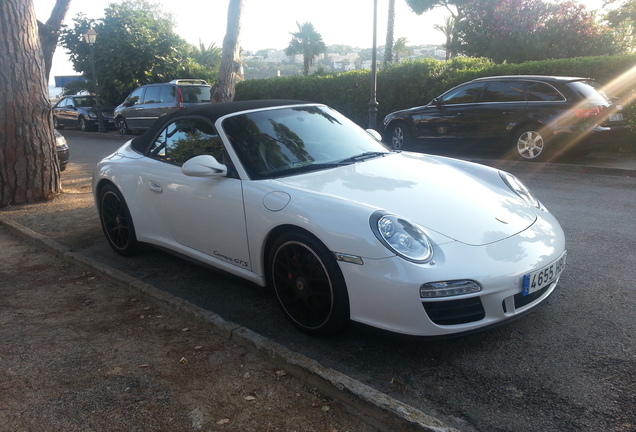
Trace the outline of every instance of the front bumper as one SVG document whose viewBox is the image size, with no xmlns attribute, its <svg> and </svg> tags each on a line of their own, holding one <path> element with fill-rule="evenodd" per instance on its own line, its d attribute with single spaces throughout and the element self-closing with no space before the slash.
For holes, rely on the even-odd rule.
<svg viewBox="0 0 636 432">
<path fill-rule="evenodd" d="M 565 239 L 559 223 L 547 212 L 541 212 L 539 219 L 524 232 L 501 241 L 484 246 L 469 246 L 456 242 L 436 247 L 433 262 L 420 265 L 407 262 L 397 257 L 378 260 L 364 260 L 364 265 L 340 264 L 348 286 L 352 320 L 388 331 L 413 336 L 437 337 L 472 332 L 497 325 L 525 314 L 547 299 L 554 290 L 558 282 L 558 278 L 549 285 L 536 293 L 526 296 L 522 295 L 524 275 L 546 266 L 561 256 L 565 250 Z M 477 282 L 482 288 L 479 293 L 439 298 L 420 298 L 420 286 L 425 283 L 450 280 L 469 280 Z"/>
</svg>

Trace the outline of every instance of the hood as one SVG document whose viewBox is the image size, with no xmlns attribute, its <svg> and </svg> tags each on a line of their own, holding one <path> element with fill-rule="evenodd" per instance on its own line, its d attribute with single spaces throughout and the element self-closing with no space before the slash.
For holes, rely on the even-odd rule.
<svg viewBox="0 0 636 432">
<path fill-rule="evenodd" d="M 486 169 L 468 172 L 447 164 L 443 160 L 424 155 L 406 152 L 397 153 L 338 168 L 278 179 L 277 181 L 286 185 L 362 204 L 376 210 L 384 210 L 402 217 L 425 228 L 469 245 L 482 245 L 492 243 L 519 233 L 533 224 L 536 219 L 535 209 L 527 205 L 510 190 L 500 178 L 496 170 Z M 474 172 L 482 173 L 484 178 L 477 177 Z"/>
</svg>

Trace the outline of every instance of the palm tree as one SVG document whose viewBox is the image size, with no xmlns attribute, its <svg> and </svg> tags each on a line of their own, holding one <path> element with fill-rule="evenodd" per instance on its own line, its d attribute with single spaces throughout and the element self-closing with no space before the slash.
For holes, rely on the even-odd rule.
<svg viewBox="0 0 636 432">
<path fill-rule="evenodd" d="M 326 52 L 326 45 L 322 40 L 322 36 L 317 32 L 312 23 L 306 22 L 301 25 L 297 22 L 298 32 L 292 32 L 290 33 L 293 37 L 285 51 L 285 55 L 292 57 L 298 54 L 303 54 L 303 73 L 306 77 L 309 73 L 309 68 L 313 65 L 315 58 Z"/>
<path fill-rule="evenodd" d="M 413 51 L 407 47 L 406 45 L 408 41 L 408 39 L 404 37 L 399 37 L 396 41 L 393 47 L 395 62 L 399 63 L 401 54 L 410 55 Z"/>
<path fill-rule="evenodd" d="M 215 43 L 211 43 L 207 48 L 199 39 L 199 46 L 194 49 L 193 56 L 194 60 L 199 64 L 208 68 L 215 69 L 220 65 L 222 57 L 222 48 L 216 46 Z"/>
<path fill-rule="evenodd" d="M 445 59 L 448 60 L 452 57 L 452 42 L 455 25 L 455 19 L 451 16 L 447 16 L 445 19 L 444 25 L 435 24 L 434 27 L 437 30 L 443 33 L 446 39 L 445 47 L 446 51 Z"/>
</svg>

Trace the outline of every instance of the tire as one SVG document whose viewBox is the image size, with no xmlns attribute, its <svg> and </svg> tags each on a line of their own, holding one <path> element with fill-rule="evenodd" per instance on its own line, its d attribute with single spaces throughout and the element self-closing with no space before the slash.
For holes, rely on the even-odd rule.
<svg viewBox="0 0 636 432">
<path fill-rule="evenodd" d="M 54 128 L 60 130 L 64 128 L 64 126 L 60 124 L 58 118 L 55 116 L 53 116 L 54 126 Z"/>
<path fill-rule="evenodd" d="M 121 255 L 127 256 L 135 254 L 139 250 L 139 246 L 136 235 L 132 218 L 127 205 L 120 191 L 113 184 L 108 184 L 101 189 L 99 193 L 99 215 L 102 228 L 108 242 L 111 247 L 116 252 Z"/>
<path fill-rule="evenodd" d="M 400 122 L 390 126 L 389 131 L 388 137 L 389 141 L 389 146 L 396 150 L 406 150 L 412 148 L 412 136 L 410 131 L 405 123 Z"/>
<path fill-rule="evenodd" d="M 88 125 L 85 119 L 85 118 L 80 116 L 78 120 L 78 126 L 80 130 L 84 132 L 88 131 Z"/>
<path fill-rule="evenodd" d="M 534 126 L 528 126 L 521 129 L 515 134 L 512 142 L 515 158 L 522 160 L 532 161 L 536 161 L 544 159 L 546 155 L 546 145 L 548 142 L 548 137 L 538 124 Z"/>
<path fill-rule="evenodd" d="M 349 301 L 345 282 L 339 267 L 333 255 L 323 244 L 313 237 L 301 231 L 292 231 L 281 236 L 272 244 L 268 259 L 268 282 L 274 290 L 279 303 L 285 315 L 297 328 L 309 334 L 319 336 L 333 334 L 343 330 L 349 323 L 350 316 Z"/>
<path fill-rule="evenodd" d="M 119 117 L 118 119 L 117 117 L 116 123 L 117 129 L 121 135 L 130 135 L 132 130 L 128 129 L 127 124 L 124 118 Z"/>
</svg>

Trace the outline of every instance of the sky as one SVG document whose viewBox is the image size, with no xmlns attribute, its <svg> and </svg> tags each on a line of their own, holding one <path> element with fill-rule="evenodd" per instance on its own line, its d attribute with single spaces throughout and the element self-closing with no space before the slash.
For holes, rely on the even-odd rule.
<svg viewBox="0 0 636 432">
<path fill-rule="evenodd" d="M 291 39 L 290 32 L 297 31 L 296 23 L 311 22 L 327 46 L 341 44 L 371 49 L 373 41 L 373 0 L 244 0 L 240 43 L 243 50 L 254 51 L 262 49 L 284 49 Z M 225 33 L 229 0 L 163 0 L 158 2 L 164 11 L 173 14 L 177 23 L 175 32 L 190 43 L 198 45 L 200 41 L 207 45 L 214 43 L 221 48 Z M 449 12 L 443 8 L 438 8 L 419 16 L 411 11 L 404 0 L 397 0 L 394 38 L 406 37 L 409 45 L 443 44 L 444 40 L 442 33 L 434 29 L 434 24 L 442 24 Z M 72 0 L 65 23 L 71 25 L 74 17 L 82 11 L 88 18 L 102 19 L 106 5 L 122 1 L 112 0 L 106 2 L 90 0 Z M 56 75 L 76 75 L 63 48 L 58 47 L 53 60 L 51 79 Z M 378 8 L 377 33 L 377 46 L 385 45 L 388 0 L 377 0 Z M 47 21 L 56 0 L 33 0 L 37 19 L 41 21 Z M 590 10 L 599 10 L 602 6 L 602 0 L 578 0 Z"/>
</svg>

